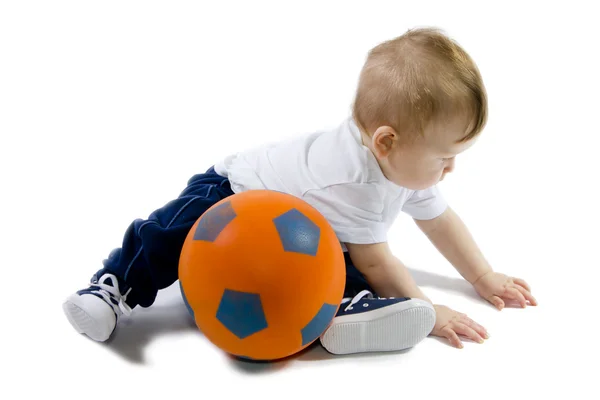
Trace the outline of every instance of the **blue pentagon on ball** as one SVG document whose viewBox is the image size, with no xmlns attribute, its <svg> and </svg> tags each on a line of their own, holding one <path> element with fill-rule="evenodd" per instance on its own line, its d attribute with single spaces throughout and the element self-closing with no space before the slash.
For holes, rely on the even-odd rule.
<svg viewBox="0 0 600 400">
<path fill-rule="evenodd" d="M 194 240 L 199 240 L 213 242 L 223 230 L 236 216 L 236 214 L 231 205 L 231 201 L 228 201 L 206 212 L 201 218 L 196 228 L 194 235 Z"/>
<path fill-rule="evenodd" d="M 312 342 L 321 336 L 321 335 L 329 325 L 334 317 L 339 306 L 325 303 L 322 306 L 318 312 L 308 324 L 301 330 L 302 342 L 303 346 Z"/>
<path fill-rule="evenodd" d="M 242 292 L 228 289 L 225 289 L 217 311 L 216 318 L 230 331 L 239 338 L 243 339 L 268 327 L 259 294 Z"/>
<path fill-rule="evenodd" d="M 320 228 L 301 212 L 296 209 L 293 209 L 274 219 L 274 222 L 285 251 L 315 256 L 317 253 L 320 237 Z"/>
<path fill-rule="evenodd" d="M 192 318 L 195 318 L 194 312 L 189 303 L 187 299 L 181 283 L 181 281 L 179 281 L 179 284 L 180 290 L 184 304 Z"/>
</svg>

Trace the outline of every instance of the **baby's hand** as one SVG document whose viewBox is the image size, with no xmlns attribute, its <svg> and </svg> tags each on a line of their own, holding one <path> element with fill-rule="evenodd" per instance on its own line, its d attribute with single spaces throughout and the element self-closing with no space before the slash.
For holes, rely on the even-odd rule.
<svg viewBox="0 0 600 400">
<path fill-rule="evenodd" d="M 464 314 L 460 313 L 442 305 L 434 305 L 436 313 L 436 322 L 433 330 L 431 334 L 435 336 L 447 338 L 453 346 L 460 348 L 464 348 L 458 335 L 462 335 L 479 343 L 483 343 L 483 338 L 489 338 L 487 331 L 483 327 L 472 320 Z"/>
<path fill-rule="evenodd" d="M 526 307 L 528 300 L 532 306 L 537 306 L 537 301 L 531 294 L 529 285 L 521 279 L 510 277 L 500 273 L 493 272 L 489 272 L 477 280 L 473 286 L 480 296 L 501 310 L 505 307 L 505 301 L 510 300 L 516 301 L 520 304 L 522 308 Z"/>
</svg>

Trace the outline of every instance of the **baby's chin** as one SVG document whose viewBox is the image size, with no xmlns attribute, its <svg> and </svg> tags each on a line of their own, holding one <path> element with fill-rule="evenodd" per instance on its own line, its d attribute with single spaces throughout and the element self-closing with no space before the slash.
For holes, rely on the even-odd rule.
<svg viewBox="0 0 600 400">
<path fill-rule="evenodd" d="M 435 182 L 406 182 L 403 184 L 399 183 L 395 183 L 398 185 L 407 189 L 415 191 L 420 190 L 424 190 L 429 188 L 435 185 L 438 181 L 433 181 Z"/>
<path fill-rule="evenodd" d="M 416 191 L 417 190 L 424 190 L 429 188 L 435 185 L 443 180 L 444 176 L 440 176 L 440 177 L 432 179 L 431 178 L 426 180 L 412 179 L 398 179 L 392 182 L 396 185 L 407 189 Z"/>
<path fill-rule="evenodd" d="M 408 186 L 406 187 L 412 190 L 424 190 L 433 187 L 444 179 L 443 175 L 442 177 L 438 178 L 439 179 L 434 180 L 419 182 L 415 182 L 408 187 Z"/>
</svg>

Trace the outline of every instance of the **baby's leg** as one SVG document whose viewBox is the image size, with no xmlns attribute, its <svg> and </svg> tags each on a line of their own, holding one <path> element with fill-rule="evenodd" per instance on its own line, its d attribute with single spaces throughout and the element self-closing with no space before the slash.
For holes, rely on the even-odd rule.
<svg viewBox="0 0 600 400">
<path fill-rule="evenodd" d="M 435 311 L 431 304 L 421 299 L 399 298 L 381 298 L 377 297 L 365 278 L 353 265 L 348 253 L 345 253 L 346 269 L 346 285 L 343 300 L 336 316 L 328 328 L 321 337 L 321 343 L 326 350 L 334 354 L 345 354 L 367 352 L 394 351 L 406 349 L 414 346 L 429 335 L 435 324 Z"/>
<path fill-rule="evenodd" d="M 121 247 L 112 251 L 104 263 L 103 267 L 94 274 L 88 288 L 80 290 L 72 295 L 65 301 L 63 308 L 70 322 L 78 332 L 86 334 L 95 340 L 104 341 L 112 334 L 119 316 L 124 313 L 128 314 L 135 306 L 150 307 L 154 302 L 158 292 L 174 283 L 178 278 L 178 267 L 181 250 L 190 228 L 206 210 L 219 201 L 233 194 L 227 179 L 217 175 L 211 167 L 206 173 L 196 175 L 189 180 L 188 185 L 179 197 L 153 212 L 146 220 L 139 219 L 132 222 L 126 231 Z"/>
</svg>

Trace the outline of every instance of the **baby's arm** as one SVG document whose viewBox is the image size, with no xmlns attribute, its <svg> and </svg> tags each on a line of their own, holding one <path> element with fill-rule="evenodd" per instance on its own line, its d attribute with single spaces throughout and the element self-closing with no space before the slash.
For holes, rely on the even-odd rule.
<svg viewBox="0 0 600 400">
<path fill-rule="evenodd" d="M 479 278 L 492 270 L 467 228 L 457 214 L 449 206 L 445 212 L 438 217 L 430 220 L 414 220 L 421 230 L 441 253 L 469 283 L 474 284 Z"/>
<path fill-rule="evenodd" d="M 354 265 L 365 277 L 369 283 L 380 297 L 404 297 L 419 298 L 427 301 L 431 303 L 431 301 L 419 288 L 403 263 L 396 257 L 392 253 L 387 243 L 368 244 L 355 244 L 345 243 L 348 251 Z"/>
<path fill-rule="evenodd" d="M 477 292 L 485 299 L 500 309 L 504 308 L 506 301 L 516 301 L 524 308 L 526 304 L 537 305 L 536 299 L 532 296 L 529 285 L 521 279 L 494 272 L 477 245 L 463 222 L 450 207 L 443 214 L 431 220 L 414 220 L 419 227 L 442 254 L 468 282 L 472 284 Z"/>
</svg>

